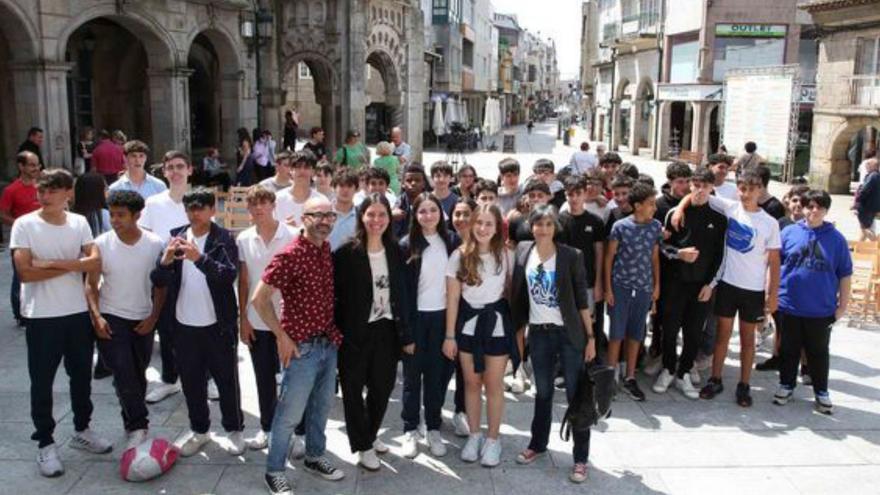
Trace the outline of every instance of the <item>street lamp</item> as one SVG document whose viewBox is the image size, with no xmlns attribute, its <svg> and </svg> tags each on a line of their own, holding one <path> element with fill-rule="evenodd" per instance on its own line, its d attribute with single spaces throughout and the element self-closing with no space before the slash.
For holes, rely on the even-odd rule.
<svg viewBox="0 0 880 495">
<path fill-rule="evenodd" d="M 257 5 L 257 1 L 253 0 L 252 11 L 243 11 L 240 18 L 240 33 L 248 48 L 248 58 L 255 55 L 256 87 L 256 116 L 257 126 L 261 126 L 261 64 L 260 49 L 271 41 L 273 34 L 273 15 L 271 11 Z"/>
</svg>

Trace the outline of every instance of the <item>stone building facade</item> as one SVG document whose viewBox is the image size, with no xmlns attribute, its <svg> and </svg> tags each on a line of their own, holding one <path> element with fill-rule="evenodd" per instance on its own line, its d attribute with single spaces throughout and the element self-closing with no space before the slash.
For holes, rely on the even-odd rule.
<svg viewBox="0 0 880 495">
<path fill-rule="evenodd" d="M 860 180 L 857 169 L 859 163 L 869 151 L 876 151 L 880 141 L 880 54 L 880 0 L 812 0 L 802 3 L 800 7 L 811 15 L 821 35 L 816 94 L 816 105 L 814 109 L 810 175 L 811 182 L 834 193 L 848 193 L 852 184 Z"/>
</svg>

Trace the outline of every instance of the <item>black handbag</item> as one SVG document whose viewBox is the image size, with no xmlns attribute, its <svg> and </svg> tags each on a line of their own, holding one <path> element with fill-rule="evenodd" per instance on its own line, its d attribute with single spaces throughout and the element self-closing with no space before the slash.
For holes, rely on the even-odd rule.
<svg viewBox="0 0 880 495">
<path fill-rule="evenodd" d="M 600 420 L 609 417 L 611 412 L 610 408 L 614 391 L 615 382 L 614 377 L 614 368 L 593 362 L 583 365 L 574 398 L 566 411 L 560 430 L 560 435 L 563 440 L 568 441 L 572 432 L 582 432 L 588 430 Z"/>
</svg>

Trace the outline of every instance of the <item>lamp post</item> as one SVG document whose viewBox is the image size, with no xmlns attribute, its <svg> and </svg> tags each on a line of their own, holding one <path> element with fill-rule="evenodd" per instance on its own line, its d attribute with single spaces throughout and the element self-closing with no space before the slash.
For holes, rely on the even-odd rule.
<svg viewBox="0 0 880 495">
<path fill-rule="evenodd" d="M 257 126 L 261 126 L 261 48 L 269 43 L 273 36 L 273 24 L 274 18 L 271 11 L 258 5 L 257 1 L 253 0 L 251 11 L 243 11 L 240 20 L 241 35 L 248 47 L 248 57 L 255 57 L 256 85 L 256 114 Z"/>
</svg>

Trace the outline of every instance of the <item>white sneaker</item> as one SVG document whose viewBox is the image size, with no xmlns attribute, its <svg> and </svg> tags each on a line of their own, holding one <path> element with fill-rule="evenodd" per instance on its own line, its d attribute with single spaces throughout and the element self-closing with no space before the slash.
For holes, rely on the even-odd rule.
<svg viewBox="0 0 880 495">
<path fill-rule="evenodd" d="M 37 460 L 40 473 L 45 477 L 57 477 L 64 474 L 64 469 L 59 457 L 54 443 L 38 449 Z"/>
<path fill-rule="evenodd" d="M 229 432 L 221 443 L 224 450 L 231 455 L 236 456 L 242 455 L 245 451 L 247 447 L 242 431 Z"/>
<path fill-rule="evenodd" d="M 675 377 L 667 369 L 663 369 L 658 376 L 652 388 L 655 393 L 660 394 L 665 393 L 673 382 Z"/>
<path fill-rule="evenodd" d="M 127 432 L 126 450 L 131 448 L 136 447 L 145 441 L 147 437 L 148 433 L 148 429 L 140 429 Z"/>
<path fill-rule="evenodd" d="M 692 385 L 698 385 L 701 383 L 702 379 L 700 374 L 694 365 L 689 373 L 690 380 Z"/>
<path fill-rule="evenodd" d="M 686 397 L 690 399 L 695 400 L 699 398 L 699 392 L 693 385 L 691 378 L 691 374 L 686 374 L 681 378 L 675 378 L 675 387 Z"/>
<path fill-rule="evenodd" d="M 381 465 L 379 458 L 377 457 L 375 449 L 369 449 L 371 450 L 363 451 L 358 453 L 358 464 L 368 470 L 372 471 L 376 471 L 380 469 Z"/>
<path fill-rule="evenodd" d="M 470 435 L 470 432 L 468 422 L 468 418 L 465 412 L 461 412 L 453 414 L 453 423 L 456 436 L 461 437 L 466 437 Z"/>
<path fill-rule="evenodd" d="M 206 433 L 202 434 L 189 431 L 178 439 L 174 444 L 180 449 L 180 456 L 185 457 L 189 457 L 194 455 L 200 451 L 202 447 L 210 441 L 210 436 Z"/>
<path fill-rule="evenodd" d="M 481 465 L 485 467 L 494 467 L 500 464 L 501 452 L 502 450 L 500 442 L 498 439 L 487 438 L 483 444 L 481 461 Z"/>
<path fill-rule="evenodd" d="M 172 395 L 181 392 L 181 387 L 179 381 L 171 384 L 163 382 L 153 388 L 145 397 L 145 401 L 149 404 L 157 403 Z"/>
<path fill-rule="evenodd" d="M 700 371 L 704 371 L 709 369 L 712 365 L 713 359 L 713 355 L 705 355 L 698 358 L 695 362 L 693 368 Z"/>
<path fill-rule="evenodd" d="M 435 457 L 442 457 L 446 455 L 447 451 L 445 444 L 444 444 L 441 436 L 439 430 L 429 430 L 427 433 L 427 441 L 431 454 Z"/>
<path fill-rule="evenodd" d="M 305 457 L 306 448 L 305 444 L 304 437 L 296 435 L 294 435 L 291 443 L 289 455 L 290 459 L 295 460 L 299 460 Z"/>
<path fill-rule="evenodd" d="M 482 450 L 483 442 L 483 437 L 482 433 L 474 433 L 469 436 L 467 441 L 461 452 L 461 459 L 465 462 L 473 462 L 477 461 Z"/>
<path fill-rule="evenodd" d="M 268 446 L 269 435 L 261 429 L 255 436 L 245 441 L 248 447 L 253 450 L 262 450 Z"/>
<path fill-rule="evenodd" d="M 524 378 L 518 373 L 513 378 L 510 383 L 510 391 L 515 394 L 523 394 L 526 388 L 526 384 Z"/>
<path fill-rule="evenodd" d="M 373 446 L 373 451 L 374 449 L 377 454 L 385 454 L 389 452 L 389 447 L 385 444 L 379 439 L 378 438 L 374 441 Z"/>
<path fill-rule="evenodd" d="M 81 432 L 77 432 L 71 437 L 70 446 L 74 448 L 96 454 L 104 454 L 112 451 L 112 444 L 107 440 L 99 436 L 90 429 L 87 429 Z"/>
<path fill-rule="evenodd" d="M 649 358 L 647 363 L 643 369 L 643 373 L 650 376 L 656 376 L 663 369 L 662 356 L 658 355 L 657 357 Z"/>
<path fill-rule="evenodd" d="M 416 429 L 411 431 L 405 432 L 403 441 L 402 442 L 402 455 L 407 458 L 412 459 L 418 456 L 418 447 L 419 435 Z"/>
<path fill-rule="evenodd" d="M 213 401 L 218 401 L 220 397 L 218 389 L 214 380 L 213 379 L 209 379 L 207 387 L 207 392 L 208 400 Z"/>
</svg>

